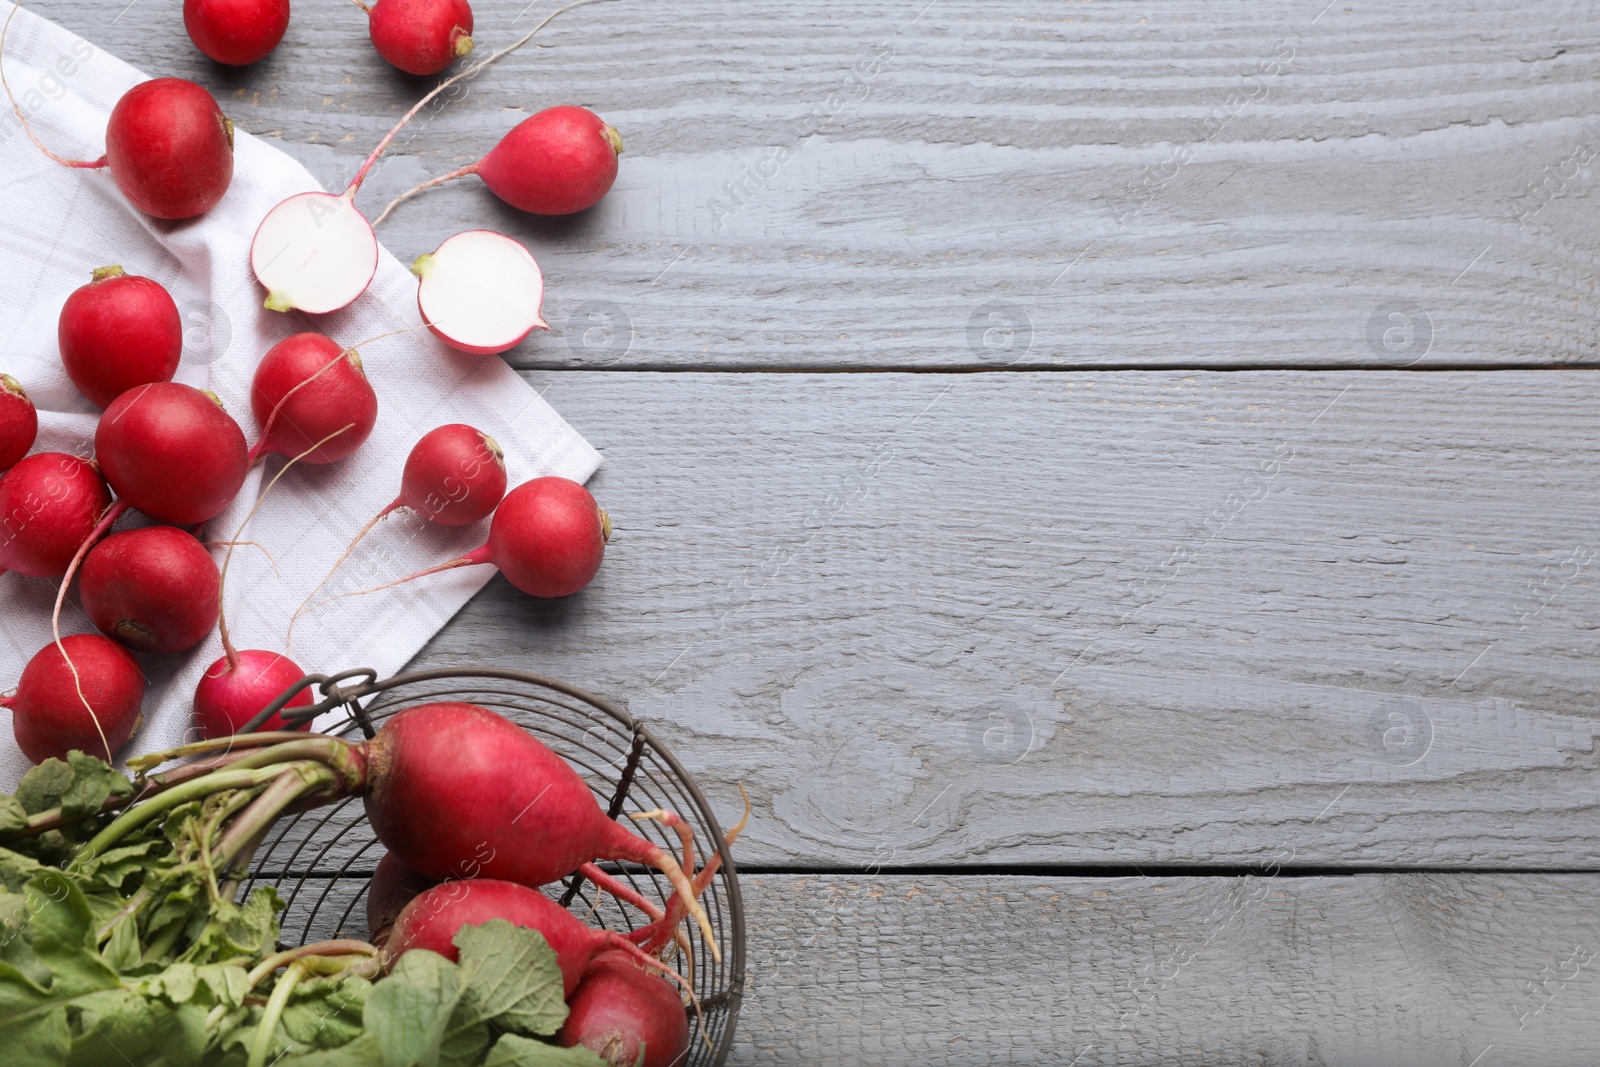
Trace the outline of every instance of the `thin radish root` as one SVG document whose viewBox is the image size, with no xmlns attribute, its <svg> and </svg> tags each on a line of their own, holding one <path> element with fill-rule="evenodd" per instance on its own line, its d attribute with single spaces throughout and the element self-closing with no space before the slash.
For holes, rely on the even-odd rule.
<svg viewBox="0 0 1600 1067">
<path fill-rule="evenodd" d="M 71 168 L 90 169 L 102 169 L 109 165 L 104 155 L 95 161 L 73 160 L 60 156 L 44 145 L 32 128 L 6 78 L 3 61 L 0 61 L 0 83 L 3 87 L 14 112 L 25 133 L 40 152 L 57 164 Z M 20 0 L 14 0 L 13 7 L 0 31 L 0 60 L 3 60 L 3 54 L 11 23 L 21 8 Z"/>
</svg>

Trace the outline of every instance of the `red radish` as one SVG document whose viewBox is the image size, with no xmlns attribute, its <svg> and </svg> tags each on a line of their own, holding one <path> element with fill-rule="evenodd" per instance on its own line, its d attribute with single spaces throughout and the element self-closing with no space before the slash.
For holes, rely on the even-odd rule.
<svg viewBox="0 0 1600 1067">
<path fill-rule="evenodd" d="M 118 495 L 118 508 L 134 507 L 157 522 L 189 527 L 213 518 L 229 505 L 242 486 L 250 464 L 242 430 L 213 395 L 179 383 L 155 383 L 128 391 L 112 402 L 99 422 L 95 436 L 96 457 L 107 480 Z"/>
<path fill-rule="evenodd" d="M 185 27 L 196 46 L 208 57 L 220 63 L 237 66 L 253 64 L 269 55 L 282 40 L 290 20 L 290 0 L 184 0 L 183 13 Z"/>
<path fill-rule="evenodd" d="M 130 655 L 114 642 L 97 634 L 68 636 L 41 649 L 25 667 L 15 696 L 0 699 L 0 705 L 12 709 L 15 739 L 22 752 L 36 765 L 51 757 L 65 759 L 70 749 L 98 755 L 102 751 L 110 761 L 137 728 L 145 685 L 144 677 Z"/>
<path fill-rule="evenodd" d="M 370 5 L 354 0 L 369 13 L 369 34 L 378 53 L 395 68 L 414 75 L 431 75 L 441 72 L 457 59 L 473 52 L 473 14 L 467 0 L 376 0 Z"/>
<path fill-rule="evenodd" d="M 94 531 L 113 502 L 104 478 L 92 463 L 64 453 L 39 453 L 19 461 L 0 480 L 0 572 L 11 571 L 38 578 L 60 578 L 65 574 L 77 550 Z"/>
<path fill-rule="evenodd" d="M 195 83 L 171 77 L 142 82 L 127 91 L 113 108 L 106 130 L 106 155 L 92 161 L 65 158 L 47 148 L 32 129 L 0 67 L 0 81 L 25 132 L 44 156 L 61 165 L 79 169 L 110 169 L 118 188 L 135 207 L 157 218 L 175 220 L 191 218 L 205 213 L 223 197 L 232 179 L 234 129 L 209 92 Z M 0 33 L 0 53 L 4 50 L 5 36 L 20 4 L 14 4 Z"/>
<path fill-rule="evenodd" d="M 586 587 L 598 571 L 612 530 L 610 519 L 584 487 L 568 479 L 552 476 L 531 480 L 509 492 L 494 513 L 488 542 L 467 555 L 374 588 L 327 599 L 316 606 L 347 596 L 365 595 L 436 573 L 459 568 L 486 564 L 498 567 L 514 587 L 529 595 L 541 598 L 557 598 L 570 595 Z"/>
<path fill-rule="evenodd" d="M 419 256 L 411 270 L 419 277 L 418 306 L 423 320 L 437 337 L 460 351 L 480 355 L 499 354 L 519 344 L 534 329 L 549 329 L 541 314 L 545 287 L 541 270 L 525 247 L 511 238 L 488 230 L 471 230 L 450 237 L 432 253 Z"/>
<path fill-rule="evenodd" d="M 114 533 L 94 546 L 85 557 L 80 573 L 80 591 L 85 612 L 99 631 L 138 651 L 160 654 L 180 653 L 200 643 L 217 623 L 219 571 L 209 552 L 191 534 L 167 525 Z"/>
<path fill-rule="evenodd" d="M 426 106 L 457 83 L 472 76 L 529 41 L 559 14 L 596 0 L 574 0 L 553 12 L 520 39 L 440 83 L 405 113 L 362 164 L 343 193 L 308 192 L 295 195 L 273 208 L 261 223 L 252 242 L 251 261 L 256 278 L 267 291 L 266 308 L 278 311 L 296 309 L 315 314 L 332 312 L 349 305 L 365 292 L 374 277 L 378 261 L 378 245 L 370 223 L 352 203 L 369 173 L 400 131 Z"/>
<path fill-rule="evenodd" d="M 18 381 L 9 375 L 0 373 L 0 473 L 6 471 L 24 457 L 31 448 L 37 437 L 38 421 L 36 408 Z"/>
<path fill-rule="evenodd" d="M 378 865 L 369 883 L 366 900 L 367 925 L 369 942 L 381 948 L 387 940 L 398 916 L 415 897 L 438 884 L 438 880 L 425 877 L 404 866 L 393 853 L 386 853 Z"/>
<path fill-rule="evenodd" d="M 556 1039 L 562 1047 L 585 1046 L 613 1067 L 673 1067 L 683 1062 L 691 1041 L 688 1020 L 680 996 L 667 981 L 640 968 L 631 955 L 608 950 L 591 959 L 568 1003 L 569 1014 Z"/>
<path fill-rule="evenodd" d="M 556 216 L 576 213 L 597 204 L 613 186 L 618 173 L 618 157 L 624 148 L 620 134 L 590 110 L 576 106 L 556 106 L 541 111 L 517 124 L 482 160 L 429 181 L 394 199 L 374 224 L 381 223 L 396 205 L 431 187 L 476 173 L 499 199 L 520 210 L 539 215 Z"/>
<path fill-rule="evenodd" d="M 196 691 L 194 709 L 196 724 L 203 738 L 225 737 L 237 733 L 259 712 L 305 675 L 302 669 L 279 653 L 257 650 L 227 653 L 204 671 Z M 268 730 L 309 729 L 309 721 L 291 728 L 280 715 L 274 714 L 261 729 Z M 308 706 L 314 702 L 308 686 L 288 702 L 288 707 Z"/>
<path fill-rule="evenodd" d="M 382 951 L 386 970 L 391 969 L 400 956 L 413 949 L 431 950 L 453 961 L 460 957 L 454 938 L 461 929 L 498 919 L 541 933 L 555 954 L 562 973 L 565 996 L 571 997 L 591 960 L 605 951 L 622 952 L 659 971 L 668 969 L 615 932 L 592 929 L 537 890 L 509 881 L 486 878 L 443 883 L 423 892 L 402 910 Z"/>
<path fill-rule="evenodd" d="M 120 265 L 93 270 L 93 281 L 71 293 L 63 306 L 58 325 L 58 342 L 63 363 L 71 380 L 90 401 L 102 409 L 130 388 L 158 382 L 170 382 L 179 367 L 183 342 L 183 324 L 178 308 L 165 287 L 152 279 L 126 274 Z"/>
<path fill-rule="evenodd" d="M 407 708 L 385 722 L 373 740 L 364 743 L 366 779 L 361 789 L 367 814 L 377 836 L 400 863 L 430 878 L 460 877 L 464 865 L 477 860 L 479 875 L 535 886 L 557 881 L 593 859 L 637 862 L 659 869 L 684 896 L 690 910 L 717 954 L 709 923 L 681 866 L 672 855 L 605 816 L 584 780 L 562 759 L 520 726 L 483 708 L 463 703 L 436 703 Z M 485 843 L 491 851 L 487 859 L 480 855 Z"/>
<path fill-rule="evenodd" d="M 298 333 L 278 343 L 264 356 L 254 375 L 250 405 L 263 434 L 249 453 L 252 462 L 267 452 L 299 457 L 301 462 L 324 464 L 342 460 L 361 446 L 371 433 L 377 419 L 378 402 L 356 349 L 345 349 L 320 333 Z M 312 445 L 333 435 L 331 440 L 316 447 Z"/>
</svg>

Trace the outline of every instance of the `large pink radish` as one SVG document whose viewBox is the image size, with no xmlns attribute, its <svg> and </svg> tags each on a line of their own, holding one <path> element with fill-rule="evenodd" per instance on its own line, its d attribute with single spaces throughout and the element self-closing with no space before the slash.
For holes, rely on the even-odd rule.
<svg viewBox="0 0 1600 1067">
<path fill-rule="evenodd" d="M 201 736 L 207 739 L 235 735 L 258 713 L 306 674 L 303 670 L 281 654 L 262 650 L 229 651 L 208 667 L 198 684 L 194 701 L 195 722 Z M 287 707 L 307 706 L 315 702 L 308 686 L 287 703 Z M 260 729 L 268 732 L 292 729 L 279 714 L 275 714 Z M 310 721 L 305 721 L 293 729 L 309 729 Z"/>
<path fill-rule="evenodd" d="M 618 173 L 618 158 L 624 147 L 619 133 L 587 108 L 565 105 L 544 109 L 518 123 L 483 159 L 420 185 L 393 200 L 374 224 L 381 223 L 394 207 L 428 188 L 470 175 L 478 175 L 499 199 L 527 213 L 550 216 L 570 215 L 597 204 L 613 186 Z"/>
<path fill-rule="evenodd" d="M 251 406 L 262 435 L 249 454 L 252 462 L 267 452 L 299 458 L 300 463 L 327 464 L 346 458 L 368 440 L 378 416 L 378 401 L 356 349 L 345 349 L 322 334 L 298 333 L 274 345 L 259 363 L 252 382 Z"/>
<path fill-rule="evenodd" d="M 37 410 L 19 382 L 9 374 L 0 374 L 0 475 L 12 467 L 28 453 L 37 438 L 38 422 Z"/>
<path fill-rule="evenodd" d="M 217 623 L 220 576 L 211 554 L 191 534 L 171 526 L 155 526 L 115 533 L 96 544 L 85 557 L 78 577 L 84 610 L 98 630 L 133 649 L 147 653 L 170 654 L 181 652 L 200 644 Z"/>
<path fill-rule="evenodd" d="M 484 878 L 442 883 L 418 895 L 401 912 L 382 951 L 386 969 L 412 948 L 432 951 L 453 961 L 460 957 L 453 938 L 463 928 L 499 919 L 541 933 L 555 954 L 562 974 L 565 996 L 571 997 L 591 960 L 606 950 L 624 953 L 661 972 L 672 973 L 620 935 L 587 927 L 568 911 L 536 890 L 510 881 Z"/>
<path fill-rule="evenodd" d="M 57 579 L 65 575 L 75 554 L 96 528 L 112 504 L 112 495 L 103 477 L 93 463 L 68 454 L 47 452 L 28 456 L 10 468 L 0 480 L 0 572 L 12 571 L 33 577 Z"/>
<path fill-rule="evenodd" d="M 184 0 L 183 17 L 186 30 L 198 49 L 214 61 L 228 65 L 243 66 L 257 62 L 269 55 L 282 40 L 290 21 L 290 0 Z"/>
<path fill-rule="evenodd" d="M 165 287 L 152 279 L 126 274 L 119 265 L 95 269 L 92 281 L 72 293 L 64 304 L 58 323 L 58 344 L 64 366 L 75 385 L 96 406 L 103 409 L 127 390 L 146 384 L 171 381 L 178 368 L 183 347 L 183 325 L 179 310 Z"/>
<path fill-rule="evenodd" d="M 683 895 L 708 940 L 715 944 L 709 921 L 681 866 L 671 854 L 606 817 L 583 779 L 561 758 L 520 726 L 484 708 L 465 703 L 435 703 L 408 708 L 386 721 L 373 739 L 363 744 L 367 768 L 363 805 L 376 834 L 398 861 L 428 878 L 461 878 L 468 873 L 535 886 L 563 879 L 589 860 L 633 861 L 660 870 Z"/>
<path fill-rule="evenodd" d="M 35 765 L 49 758 L 64 759 L 73 748 L 111 760 L 137 728 L 145 686 L 144 677 L 130 655 L 116 643 L 98 634 L 70 635 L 41 649 L 26 665 L 15 695 L 0 699 L 0 706 L 11 708 L 16 744 Z"/>
<path fill-rule="evenodd" d="M 355 0 L 357 4 L 368 11 L 370 37 L 380 56 L 397 69 L 413 75 L 430 75 L 440 73 L 453 62 L 473 52 L 473 13 L 467 0 L 375 0 L 371 5 Z"/>
<path fill-rule="evenodd" d="M 569 1014 L 556 1039 L 562 1047 L 585 1046 L 612 1067 L 675 1067 L 683 1062 L 691 1041 L 688 1020 L 680 996 L 670 983 L 640 967 L 631 954 L 608 950 L 592 958 L 568 1001 Z"/>
<path fill-rule="evenodd" d="M 296 194 L 274 207 L 261 222 L 251 244 L 251 268 L 267 294 L 265 307 L 278 311 L 298 310 L 314 314 L 329 313 L 350 305 L 368 289 L 378 266 L 378 245 L 371 224 L 353 202 L 369 173 L 399 132 L 420 112 L 449 89 L 525 44 L 561 13 L 597 0 L 574 0 L 549 15 L 518 40 L 438 84 L 402 116 L 367 157 L 342 193 L 310 192 Z"/>
<path fill-rule="evenodd" d="M 229 505 L 242 487 L 250 463 L 242 430 L 213 395 L 179 383 L 157 383 L 130 390 L 113 401 L 99 422 L 95 436 L 96 457 L 106 478 L 118 496 L 117 508 L 133 507 L 156 521 L 177 526 L 192 526 L 215 517 Z"/>
</svg>

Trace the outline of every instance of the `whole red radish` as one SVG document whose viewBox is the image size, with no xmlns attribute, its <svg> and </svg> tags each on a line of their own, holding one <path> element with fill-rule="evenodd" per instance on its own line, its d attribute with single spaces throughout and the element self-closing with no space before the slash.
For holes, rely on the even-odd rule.
<svg viewBox="0 0 1600 1067">
<path fill-rule="evenodd" d="M 133 507 L 158 522 L 187 527 L 207 521 L 225 509 L 241 489 L 250 463 L 242 431 L 213 395 L 179 383 L 157 383 L 130 390 L 113 401 L 100 420 L 95 436 L 96 459 L 118 497 L 118 507 Z"/>
<path fill-rule="evenodd" d="M 167 655 L 184 651 L 200 643 L 217 623 L 220 573 L 210 553 L 191 534 L 169 526 L 156 526 L 115 533 L 96 544 L 85 558 L 78 577 L 84 610 L 99 631 L 138 651 Z"/>
<path fill-rule="evenodd" d="M 220 63 L 238 66 L 253 64 L 269 55 L 283 38 L 290 20 L 289 0 L 185 0 L 183 10 L 184 24 L 193 42 L 208 57 Z"/>
<path fill-rule="evenodd" d="M 368 941 L 381 948 L 387 940 L 398 916 L 415 897 L 438 884 L 438 879 L 428 878 L 404 866 L 393 853 L 384 853 L 369 883 L 366 899 Z"/>
<path fill-rule="evenodd" d="M 497 197 L 514 207 L 534 214 L 554 216 L 573 214 L 597 204 L 613 186 L 618 173 L 618 158 L 624 147 L 619 133 L 587 108 L 569 105 L 547 108 L 518 123 L 482 160 L 431 180 L 395 198 L 376 221 L 381 223 L 395 206 L 427 188 L 476 173 Z"/>
<path fill-rule="evenodd" d="M 403 470 L 400 494 L 385 511 L 407 508 L 427 521 L 444 526 L 468 526 L 490 516 L 506 494 L 507 479 L 504 452 L 492 437 L 465 424 L 446 424 L 426 433 L 410 451 Z"/>
<path fill-rule="evenodd" d="M 303 463 L 324 464 L 339 461 L 357 450 L 371 434 L 378 415 L 378 401 L 355 349 L 346 349 L 319 333 L 298 333 L 278 343 L 263 358 L 254 375 L 251 396 L 252 411 L 263 434 L 250 452 L 251 462 L 269 452 L 300 458 Z"/>
<path fill-rule="evenodd" d="M 402 910 L 382 951 L 387 970 L 406 952 L 416 948 L 432 951 L 453 961 L 460 957 L 454 938 L 461 929 L 498 919 L 541 933 L 556 956 L 563 978 L 564 994 L 570 998 L 591 960 L 608 949 L 624 953 L 662 971 L 666 968 L 617 933 L 589 928 L 565 909 L 536 890 L 508 881 L 485 878 L 465 881 L 445 882 L 423 892 Z"/>
<path fill-rule="evenodd" d="M 674 1067 L 684 1061 L 690 1038 L 688 1020 L 679 994 L 665 979 L 641 969 L 630 954 L 607 950 L 591 959 L 568 1003 L 569 1014 L 556 1039 L 562 1047 L 585 1046 L 613 1067 Z"/>
<path fill-rule="evenodd" d="M 183 326 L 180 312 L 166 288 L 152 279 L 126 274 L 120 265 L 93 270 L 93 280 L 71 294 L 63 306 L 58 325 L 58 348 L 70 379 L 91 402 L 103 409 L 127 390 L 146 384 L 170 381 L 178 369 L 183 347 Z"/>
<path fill-rule="evenodd" d="M 377 52 L 392 66 L 413 75 L 431 75 L 442 71 L 458 58 L 468 55 L 473 51 L 473 13 L 467 0 L 375 0 L 368 9 L 370 35 Z"/>
<path fill-rule="evenodd" d="M 374 833 L 402 865 L 433 878 L 462 877 L 469 862 L 477 875 L 535 886 L 559 880 L 590 860 L 631 861 L 655 867 L 669 878 L 710 940 L 709 921 L 680 865 L 672 855 L 605 816 L 588 784 L 565 761 L 520 726 L 484 708 L 464 703 L 435 703 L 408 708 L 388 719 L 364 748 L 367 776 L 360 790 Z"/>
<path fill-rule="evenodd" d="M 418 300 L 419 312 L 433 334 L 457 350 L 478 355 L 499 354 L 517 345 L 535 329 L 549 329 L 543 317 L 544 280 L 539 266 L 525 247 L 510 237 L 489 230 L 471 230 L 451 236 L 433 252 L 418 257 L 411 270 L 419 277 Z"/>
<path fill-rule="evenodd" d="M 57 579 L 63 576 L 82 543 L 88 538 L 112 504 L 112 495 L 95 464 L 65 453 L 46 453 L 31 455 L 16 463 L 0 480 L 0 571 L 12 571 L 33 577 Z"/>
<path fill-rule="evenodd" d="M 0 699 L 0 706 L 10 707 L 17 746 L 36 765 L 51 757 L 63 759 L 74 749 L 111 760 L 137 728 L 145 686 L 144 677 L 130 655 L 115 642 L 96 634 L 65 636 L 59 649 L 54 642 L 41 649 L 24 668 L 15 696 Z M 60 648 L 64 648 L 68 659 L 63 659 Z"/>
<path fill-rule="evenodd" d="M 138 84 L 123 95 L 113 109 L 107 126 L 105 160 L 120 190 L 135 207 L 159 219 L 178 220 L 200 216 L 216 204 L 227 191 L 233 174 L 233 127 L 207 89 L 183 79 L 161 78 Z"/>
<path fill-rule="evenodd" d="M 31 448 L 37 436 L 38 420 L 36 408 L 18 381 L 9 375 L 0 373 L 0 473 L 6 471 L 24 457 Z"/>
<path fill-rule="evenodd" d="M 226 737 L 236 733 L 287 689 L 305 676 L 305 672 L 286 657 L 271 651 L 244 650 L 225 655 L 206 669 L 198 685 L 194 701 L 195 722 L 203 738 Z M 309 722 L 291 727 L 276 713 L 260 728 L 266 731 L 309 728 Z M 287 707 L 307 706 L 314 703 L 308 686 L 287 703 Z"/>
</svg>

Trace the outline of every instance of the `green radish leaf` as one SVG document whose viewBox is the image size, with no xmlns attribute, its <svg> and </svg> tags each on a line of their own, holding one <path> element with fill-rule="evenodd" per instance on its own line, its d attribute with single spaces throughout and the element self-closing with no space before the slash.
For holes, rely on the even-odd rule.
<svg viewBox="0 0 1600 1067">
<path fill-rule="evenodd" d="M 148 1063 L 160 1057 L 175 1067 L 191 1067 L 199 1062 L 206 1045 L 205 1009 L 195 1005 L 174 1005 L 127 990 L 113 990 L 83 995 L 72 1002 L 82 1021 L 67 1063 L 68 1067 L 96 1067 L 116 1063 Z"/>
<path fill-rule="evenodd" d="M 13 893 L 20 893 L 25 883 L 39 871 L 42 865 L 36 860 L 20 853 L 0 848 L 0 883 Z"/>
<path fill-rule="evenodd" d="M 74 778 L 62 794 L 60 802 L 64 815 L 69 817 L 96 814 L 109 798 L 127 796 L 133 792 L 132 783 L 108 764 L 74 749 L 68 756 L 68 764 Z"/>
<path fill-rule="evenodd" d="M 483 1067 L 608 1067 L 607 1063 L 593 1052 L 582 1046 L 564 1048 L 508 1033 L 499 1039 L 484 1062 Z"/>
<path fill-rule="evenodd" d="M 383 1059 L 383 1049 L 377 1037 L 367 1033 L 340 1047 L 297 1055 L 291 1055 L 277 1061 L 273 1067 L 373 1067 L 388 1062 Z"/>
<path fill-rule="evenodd" d="M 448 1028 L 461 994 L 458 969 L 441 955 L 425 950 L 413 950 L 402 955 L 388 977 L 376 984 L 367 1000 L 363 1017 L 366 1030 L 379 1042 L 382 1067 L 439 1067 L 441 1048 L 448 1034 Z"/>
<path fill-rule="evenodd" d="M 11 964 L 0 962 L 0 1047 L 5 1049 L 7 1063 L 63 1065 L 70 1051 L 72 1035 L 68 1020 L 68 1005 L 64 1000 L 42 987 Z"/>
<path fill-rule="evenodd" d="M 438 1062 L 439 1067 L 473 1067 L 481 1062 L 492 1039 L 489 1024 L 481 1022 L 464 1028 L 454 1028 L 441 1044 Z"/>
<path fill-rule="evenodd" d="M 550 1035 L 559 1030 L 568 1013 L 564 999 L 563 979 L 556 956 L 541 934 L 497 918 L 481 925 L 461 928 L 455 936 L 464 988 L 462 1010 L 471 1016 L 464 1023 L 489 1022 L 499 1029 L 534 1035 Z"/>
<path fill-rule="evenodd" d="M 88 992 L 118 988 L 121 983 L 118 975 L 95 950 L 92 918 L 88 904 L 75 882 L 61 871 L 46 869 L 28 882 L 25 892 L 34 951 L 39 960 L 55 976 L 50 990 L 60 997 L 74 997 Z"/>
<path fill-rule="evenodd" d="M 30 816 L 61 806 L 62 796 L 71 786 L 75 777 L 72 767 L 64 761 L 51 757 L 28 771 L 22 778 L 14 798 Z"/>
<path fill-rule="evenodd" d="M 14 833 L 26 828 L 28 814 L 21 804 L 12 796 L 0 794 L 0 834 Z"/>
<path fill-rule="evenodd" d="M 136 968 L 139 964 L 142 949 L 139 941 L 136 923 L 129 921 L 121 921 L 113 927 L 111 936 L 101 951 L 107 965 L 118 971 L 127 971 Z"/>
<path fill-rule="evenodd" d="M 331 1049 L 341 1047 L 360 1037 L 363 1032 L 363 1011 L 373 988 L 371 983 L 358 977 L 348 977 L 293 1002 L 285 1008 L 280 1024 L 292 1042 L 311 1049 Z M 307 990 L 304 986 L 296 990 L 297 999 Z"/>
</svg>

